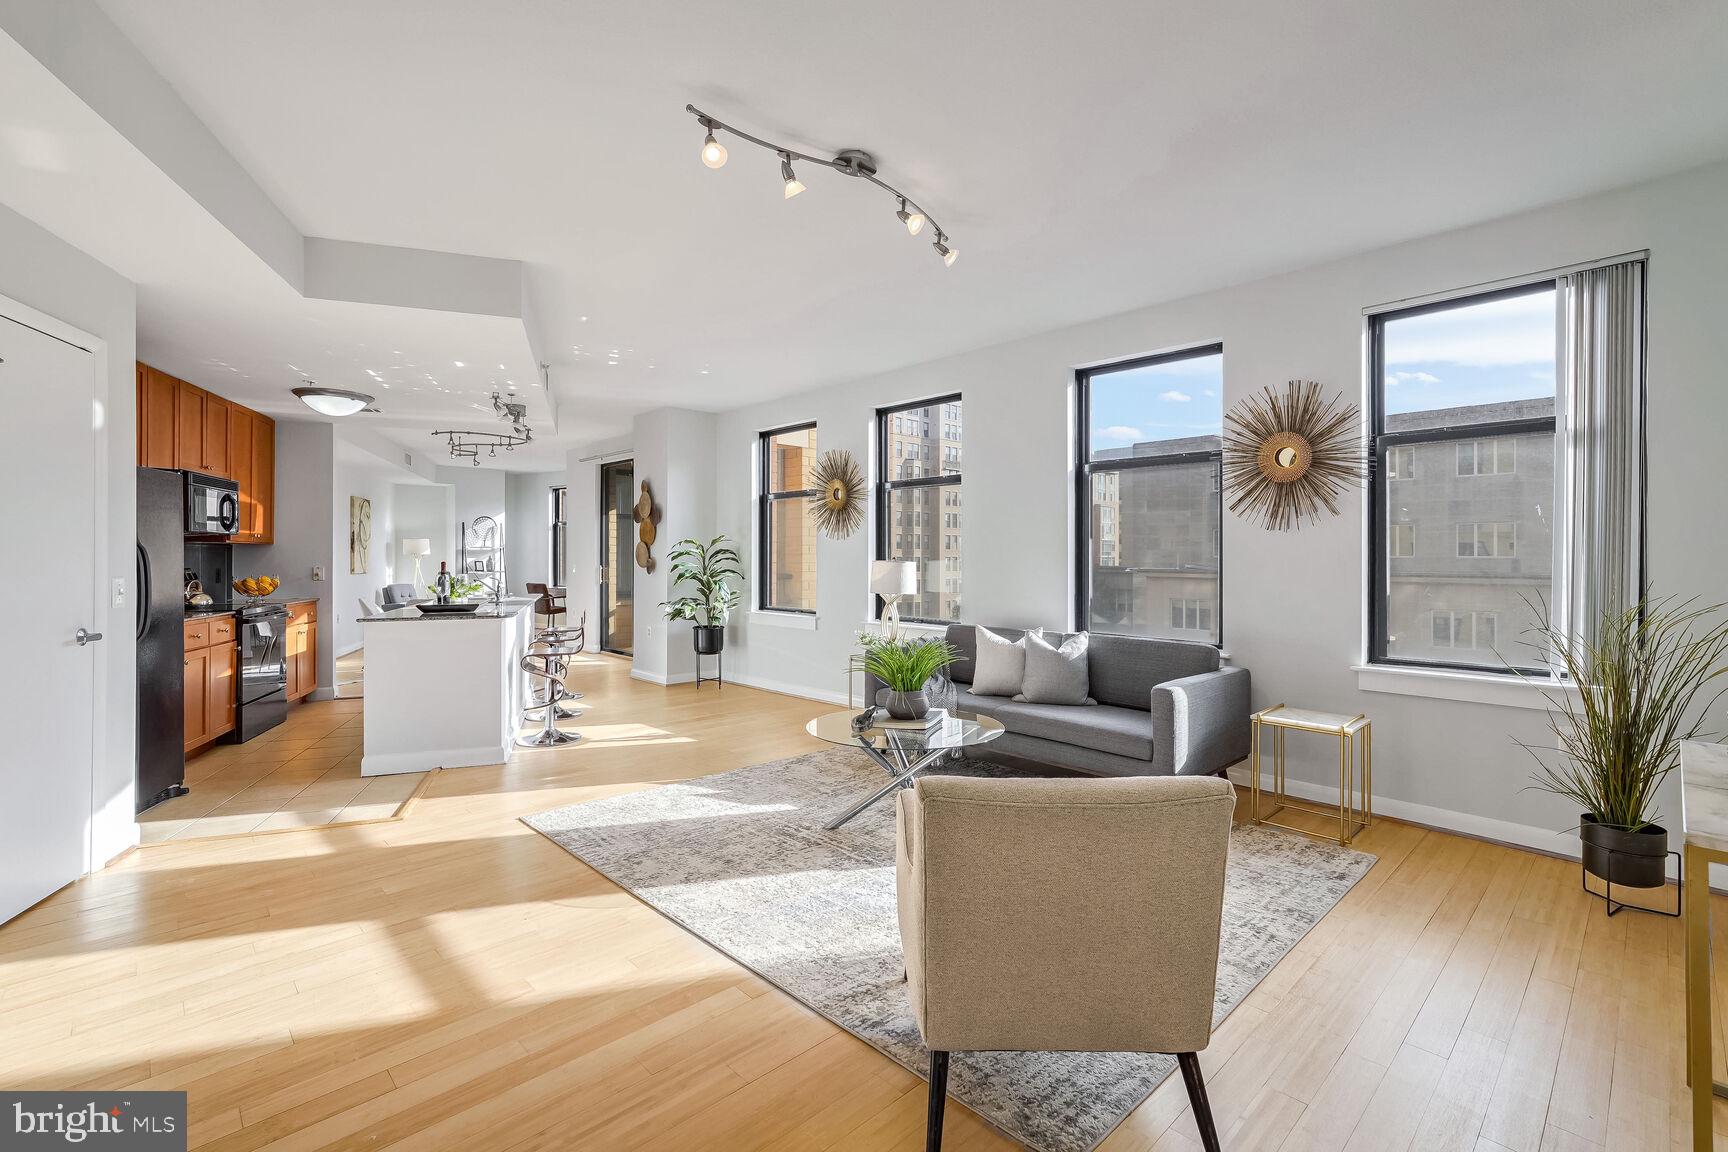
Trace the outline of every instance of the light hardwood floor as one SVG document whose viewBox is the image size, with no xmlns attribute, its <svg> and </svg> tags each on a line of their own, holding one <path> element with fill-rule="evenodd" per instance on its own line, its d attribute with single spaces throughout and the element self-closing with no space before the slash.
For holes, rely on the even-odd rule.
<svg viewBox="0 0 1728 1152">
<path fill-rule="evenodd" d="M 246 1149 L 919 1149 L 926 1101 L 921 1081 L 708 948 L 518 822 L 544 808 L 809 751 L 802 722 L 826 706 L 735 686 L 665 689 L 630 680 L 625 662 L 596 657 L 571 676 L 587 695 L 583 745 L 517 754 L 506 766 L 441 772 L 402 821 L 154 846 L 70 887 L 0 930 L 0 1086 L 189 1090 L 193 1146 L 219 1152 Z M 1218 1030 L 1203 1060 L 1226 1149 L 1529 1152 L 1689 1147 L 1682 1065 L 1681 936 L 1675 922 L 1630 912 L 1609 919 L 1579 888 L 1575 864 L 1385 821 L 1358 840 L 1380 862 Z M 1170 1078 L 1102 1146 L 1108 1152 L 1198 1149 L 1179 1076 Z M 949 1150 L 1009 1146 L 962 1108 L 949 1107 Z M 300 707 L 294 725 L 335 730 L 357 716 L 358 700 Z"/>
</svg>

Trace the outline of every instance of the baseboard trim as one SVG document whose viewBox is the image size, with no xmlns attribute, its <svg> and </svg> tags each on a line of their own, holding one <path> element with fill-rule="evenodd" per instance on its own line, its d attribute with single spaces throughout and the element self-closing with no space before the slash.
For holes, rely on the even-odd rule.
<svg viewBox="0 0 1728 1152">
<path fill-rule="evenodd" d="M 667 675 L 662 675 L 646 672 L 632 666 L 630 673 L 631 678 L 662 686 L 669 686 L 695 682 L 695 673 L 683 673 Z"/>
<path fill-rule="evenodd" d="M 1379 795 L 1374 795 L 1373 802 L 1374 815 L 1391 817 L 1406 823 L 1571 860 L 1581 859 L 1581 846 L 1573 828 L 1559 831 L 1460 812 Z M 1337 805 L 1339 790 L 1335 787 L 1287 778 L 1287 792 L 1296 798 L 1326 804 Z M 1251 786 L 1251 769 L 1242 761 L 1228 770 L 1229 779 L 1240 788 Z M 1272 782 L 1271 772 L 1262 770 L 1262 789 L 1270 789 Z M 1676 875 L 1670 858 L 1669 875 Z"/>
<path fill-rule="evenodd" d="M 729 682 L 787 696 L 833 704 L 843 707 L 853 706 L 844 693 L 810 688 L 800 685 L 751 676 L 734 677 Z"/>
<path fill-rule="evenodd" d="M 441 769 L 503 764 L 514 749 L 507 743 L 502 745 L 420 752 L 378 753 L 363 756 L 360 771 L 362 777 L 371 777 L 433 771 Z"/>
<path fill-rule="evenodd" d="M 339 659 L 360 650 L 364 647 L 364 641 L 359 641 L 343 647 L 339 647 L 336 651 L 336 657 Z"/>
</svg>

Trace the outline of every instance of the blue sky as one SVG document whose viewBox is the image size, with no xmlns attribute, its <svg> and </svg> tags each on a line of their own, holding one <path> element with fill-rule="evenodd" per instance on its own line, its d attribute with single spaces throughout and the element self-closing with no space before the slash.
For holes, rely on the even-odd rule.
<svg viewBox="0 0 1728 1152">
<path fill-rule="evenodd" d="M 1552 290 L 1389 321 L 1385 327 L 1386 410 L 1394 414 L 1474 404 L 1555 395 L 1555 294 Z M 1222 356 L 1213 355 L 1092 376 L 1090 441 L 1094 449 L 1122 448 L 1138 443 L 1220 433 L 1222 420 Z M 1340 380 L 1339 390 L 1351 395 L 1355 390 Z"/>
<path fill-rule="evenodd" d="M 1475 404 L 1555 395 L 1556 302 L 1553 290 L 1389 321 L 1385 325 L 1386 410 L 1394 414 Z"/>
<path fill-rule="evenodd" d="M 1090 439 L 1093 449 L 1122 448 L 1136 443 L 1220 433 L 1222 420 L 1222 356 L 1214 355 L 1092 376 L 1090 397 L 1091 417 Z"/>
</svg>

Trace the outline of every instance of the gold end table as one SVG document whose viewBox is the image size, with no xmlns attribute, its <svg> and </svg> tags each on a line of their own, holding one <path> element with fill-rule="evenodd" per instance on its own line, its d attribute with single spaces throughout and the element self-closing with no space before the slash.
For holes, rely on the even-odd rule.
<svg viewBox="0 0 1728 1152">
<path fill-rule="evenodd" d="M 1288 707 L 1281 703 L 1252 714 L 1251 793 L 1251 817 L 1254 822 L 1311 835 L 1325 835 L 1273 818 L 1286 808 L 1339 819 L 1339 829 L 1335 841 L 1348 846 L 1359 831 L 1372 826 L 1371 771 L 1372 722 L 1362 713 L 1351 716 Z M 1339 803 L 1333 806 L 1297 800 L 1287 794 L 1285 776 L 1285 735 L 1289 730 L 1335 736 L 1339 743 Z M 1270 795 L 1275 805 L 1262 814 L 1261 760 L 1264 730 L 1270 728 L 1272 736 L 1273 784 Z"/>
</svg>

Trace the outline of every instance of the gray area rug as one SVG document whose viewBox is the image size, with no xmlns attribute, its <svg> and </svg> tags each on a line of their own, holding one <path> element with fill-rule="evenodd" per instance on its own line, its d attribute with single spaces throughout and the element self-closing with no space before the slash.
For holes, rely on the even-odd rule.
<svg viewBox="0 0 1728 1152">
<path fill-rule="evenodd" d="M 928 1059 L 905 996 L 896 912 L 893 802 L 887 798 L 837 832 L 823 830 L 825 820 L 883 781 L 882 771 L 860 751 L 834 749 L 548 811 L 524 821 L 653 907 L 825 1017 L 922 1076 Z M 1174 1058 L 1166 1055 L 1075 1053 L 955 1053 L 950 1069 L 949 1092 L 1004 1133 L 1043 1152 L 1088 1152 L 1175 1069 Z M 1270 829 L 1241 826 L 1232 833 L 1214 1023 L 1222 1020 L 1373 864 L 1374 856 Z M 1006 767 L 971 760 L 950 763 L 954 774 L 1022 775 Z"/>
</svg>

